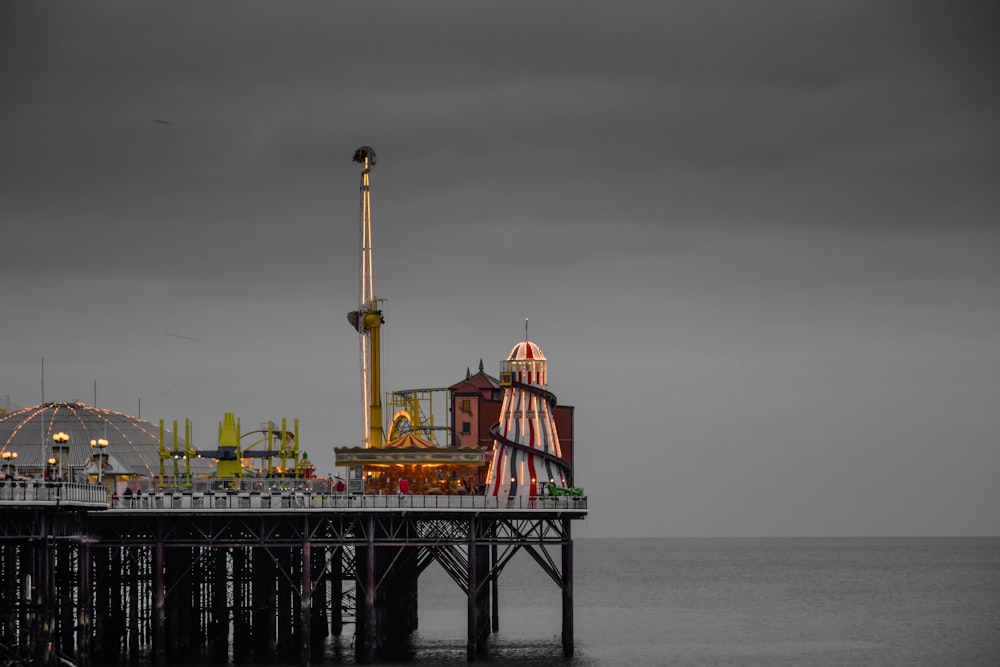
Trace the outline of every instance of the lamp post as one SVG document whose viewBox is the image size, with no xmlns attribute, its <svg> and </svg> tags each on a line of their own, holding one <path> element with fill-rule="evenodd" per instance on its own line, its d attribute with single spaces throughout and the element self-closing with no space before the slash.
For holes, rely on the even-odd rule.
<svg viewBox="0 0 1000 667">
<path fill-rule="evenodd" d="M 67 444 L 69 440 L 69 435 L 61 431 L 53 435 L 52 439 L 57 444 L 53 448 L 53 454 L 57 454 L 56 458 L 58 466 L 57 476 L 62 480 L 62 474 L 63 462 L 68 452 Z"/>
<path fill-rule="evenodd" d="M 0 453 L 0 458 L 2 458 L 7 474 L 12 476 L 15 473 L 16 467 L 15 463 L 18 456 L 18 453 L 14 451 L 8 451 L 6 450 Z"/>
<path fill-rule="evenodd" d="M 91 447 L 98 452 L 98 484 L 103 484 L 103 461 L 104 451 L 109 443 L 107 439 L 103 438 L 93 439 L 90 442 Z"/>
</svg>

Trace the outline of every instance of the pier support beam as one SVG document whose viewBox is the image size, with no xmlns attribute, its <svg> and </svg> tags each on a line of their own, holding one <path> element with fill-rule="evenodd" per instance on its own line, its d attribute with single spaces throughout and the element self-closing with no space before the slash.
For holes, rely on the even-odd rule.
<svg viewBox="0 0 1000 667">
<path fill-rule="evenodd" d="M 192 549 L 185 546 L 165 549 L 164 566 L 166 587 L 164 608 L 166 640 L 164 644 L 166 658 L 172 664 L 183 658 L 190 660 L 192 656 L 192 645 L 194 622 L 193 616 L 197 613 L 192 596 L 190 567 L 192 562 Z M 169 602 L 165 599 L 169 592 Z"/>
<path fill-rule="evenodd" d="M 229 647 L 230 610 L 227 595 L 228 576 L 227 549 L 217 549 L 210 552 L 211 564 L 211 611 L 207 631 L 207 637 L 211 659 L 215 664 L 224 664 L 228 661 Z M 236 593 L 237 584 L 234 580 L 234 607 L 233 614 L 237 614 L 236 599 Z"/>
<path fill-rule="evenodd" d="M 326 568 L 328 553 L 324 546 L 310 548 L 311 575 L 310 608 L 311 606 L 309 642 L 313 660 L 321 661 L 323 657 L 324 643 L 329 634 L 328 613 L 328 574 Z"/>
<path fill-rule="evenodd" d="M 312 623 L 311 596 L 312 579 L 311 544 L 307 541 L 302 544 L 302 567 L 300 603 L 300 622 L 299 663 L 301 667 L 310 667 L 311 663 L 312 649 L 311 633 Z"/>
<path fill-rule="evenodd" d="M 164 667 L 166 663 L 166 629 L 165 600 L 165 579 L 164 575 L 165 563 L 164 545 L 162 541 L 157 541 L 153 547 L 152 570 L 153 602 L 152 627 L 152 662 L 154 667 Z"/>
<path fill-rule="evenodd" d="M 250 653 L 252 645 L 251 620 L 251 609 L 252 597 L 248 568 L 250 562 L 249 549 L 242 547 L 234 547 L 232 551 L 233 621 L 233 638 L 232 653 L 234 662 L 239 662 L 245 659 Z"/>
<path fill-rule="evenodd" d="M 94 600 L 93 639 L 92 650 L 95 657 L 101 663 L 107 663 L 107 656 L 105 652 L 107 643 L 110 639 L 111 623 L 111 602 L 109 569 L 110 571 L 110 548 L 98 548 L 93 555 L 94 568 Z"/>
<path fill-rule="evenodd" d="M 367 520 L 367 534 L 368 542 L 366 546 L 365 567 L 364 578 L 365 576 L 363 608 L 357 611 L 357 617 L 363 617 L 363 631 L 360 641 L 360 653 L 359 657 L 362 663 L 370 664 L 374 661 L 375 653 L 376 623 L 375 604 L 376 568 L 374 515 L 368 515 Z"/>
<path fill-rule="evenodd" d="M 331 586 L 329 595 L 331 602 L 330 608 L 331 612 L 331 631 L 334 636 L 340 638 L 343 629 L 344 589 L 343 583 L 344 579 L 344 570 L 343 566 L 345 555 L 345 547 L 341 545 L 330 549 L 329 564 L 329 577 Z"/>
<path fill-rule="evenodd" d="M 492 574 L 490 582 L 491 598 L 491 629 L 494 633 L 499 631 L 499 572 L 497 571 L 498 553 L 498 548 L 495 542 L 490 548 L 491 553 L 490 562 L 490 570 Z M 495 538 L 495 525 L 491 529 Z"/>
<path fill-rule="evenodd" d="M 254 548 L 251 576 L 254 614 L 252 624 L 252 635 L 254 647 L 254 658 L 259 661 L 273 661 L 276 657 L 277 611 L 275 607 L 277 595 L 277 569 L 270 553 L 266 547 Z"/>
<path fill-rule="evenodd" d="M 562 522 L 563 532 L 563 541 L 561 546 L 562 562 L 562 640 L 564 657 L 572 657 L 574 651 L 573 616 L 573 544 L 571 534 L 571 521 L 563 518 Z"/>
<path fill-rule="evenodd" d="M 40 520 L 42 540 L 36 546 L 35 564 L 36 568 L 36 578 L 33 605 L 36 616 L 36 636 L 35 651 L 36 663 L 40 665 L 54 665 L 56 657 L 54 646 L 54 634 L 56 618 L 53 579 L 54 543 L 49 539 L 47 516 L 41 515 Z"/>
<path fill-rule="evenodd" d="M 480 542 L 479 535 L 482 524 L 477 517 L 471 517 L 468 526 L 468 614 L 467 661 L 473 661 L 486 654 L 489 631 L 489 597 L 490 591 L 486 584 L 490 571 L 490 553 L 489 546 Z"/>
<path fill-rule="evenodd" d="M 72 655 L 75 649 L 74 644 L 74 609 L 72 604 L 74 581 L 74 570 L 72 564 L 74 555 L 72 546 L 69 542 L 63 541 L 57 545 L 57 573 L 58 577 L 56 599 L 59 606 L 59 620 L 58 624 L 59 640 L 59 652 L 64 655 Z"/>
<path fill-rule="evenodd" d="M 477 600 L 478 585 L 477 566 L 477 542 L 476 538 L 477 524 L 475 517 L 471 517 L 468 524 L 468 545 L 467 564 L 468 570 L 467 621 L 467 661 L 474 661 L 478 655 L 479 620 L 478 615 L 479 606 Z"/>
<path fill-rule="evenodd" d="M 92 598 L 91 575 L 92 564 L 91 557 L 91 548 L 89 542 L 84 541 L 80 544 L 78 559 L 78 587 L 76 639 L 77 647 L 77 661 L 80 667 L 90 667 L 91 661 L 91 618 Z"/>
<path fill-rule="evenodd" d="M 123 550 L 119 548 L 109 549 L 104 587 L 107 591 L 107 598 L 108 613 L 105 619 L 105 628 L 102 641 L 102 661 L 109 664 L 118 664 L 121 659 L 121 651 L 126 633 L 126 614 L 123 597 Z"/>
<path fill-rule="evenodd" d="M 297 622 L 295 586 L 298 578 L 296 555 L 292 548 L 280 548 L 273 550 L 272 556 L 275 562 L 275 582 L 277 594 L 277 602 L 275 607 L 276 623 L 275 655 L 295 655 Z"/>
<path fill-rule="evenodd" d="M 127 551 L 128 572 L 127 585 L 128 608 L 127 649 L 129 663 L 138 663 L 140 651 L 139 628 L 140 628 L 139 607 L 140 576 L 139 569 L 139 556 L 136 549 Z"/>
</svg>

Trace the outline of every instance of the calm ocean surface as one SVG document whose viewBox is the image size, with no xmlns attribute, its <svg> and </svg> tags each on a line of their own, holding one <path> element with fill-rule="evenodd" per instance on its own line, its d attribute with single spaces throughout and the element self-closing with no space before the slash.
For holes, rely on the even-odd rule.
<svg viewBox="0 0 1000 667">
<path fill-rule="evenodd" d="M 526 554 L 518 554 L 500 576 L 500 632 L 492 636 L 489 663 L 508 665 L 737 665 L 1000 666 L 1000 538 L 858 539 L 578 539 L 575 543 L 575 658 L 563 660 L 560 640 L 561 600 L 558 588 Z M 420 579 L 420 625 L 413 664 L 465 664 L 465 598 L 438 566 L 432 566 Z M 341 637 L 343 660 L 351 660 L 350 636 Z"/>
</svg>

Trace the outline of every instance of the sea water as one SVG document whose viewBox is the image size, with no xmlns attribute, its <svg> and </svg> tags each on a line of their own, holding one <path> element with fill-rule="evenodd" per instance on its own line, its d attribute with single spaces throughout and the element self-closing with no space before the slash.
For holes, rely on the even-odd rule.
<svg viewBox="0 0 1000 667">
<path fill-rule="evenodd" d="M 532 666 L 559 664 L 578 666 L 624 665 L 911 666 L 1000 666 L 1000 538 L 858 539 L 576 539 L 574 547 L 574 591 L 575 653 L 570 660 L 561 655 L 561 591 L 527 553 L 517 553 L 500 576 L 500 630 L 490 637 L 488 664 Z M 466 604 L 464 595 L 440 568 L 432 565 L 419 579 L 419 629 L 414 637 L 415 656 L 410 664 L 466 664 Z M 351 637 L 344 635 L 339 660 L 352 662 Z M 558 564 L 558 548 L 551 551 Z"/>
</svg>

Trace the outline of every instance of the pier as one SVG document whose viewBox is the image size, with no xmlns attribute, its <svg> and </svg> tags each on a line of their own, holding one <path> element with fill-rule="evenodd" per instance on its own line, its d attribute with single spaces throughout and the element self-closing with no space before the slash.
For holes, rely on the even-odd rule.
<svg viewBox="0 0 1000 667">
<path fill-rule="evenodd" d="M 485 657 L 489 634 L 499 629 L 500 574 L 518 551 L 527 553 L 562 591 L 562 652 L 573 654 L 573 521 L 587 516 L 587 499 L 574 484 L 572 406 L 560 406 L 548 386 L 548 364 L 539 346 L 524 336 L 502 363 L 499 381 L 481 370 L 450 386 L 393 391 L 391 421 L 383 413 L 381 382 L 381 331 L 386 319 L 372 283 L 372 239 L 369 178 L 376 152 L 362 145 L 352 159 L 361 164 L 361 277 L 358 307 L 346 317 L 359 336 L 361 390 L 365 402 L 359 446 L 332 447 L 345 478 L 319 478 L 300 445 L 297 420 L 245 430 L 233 413 L 225 413 L 214 448 L 194 447 L 189 419 L 171 429 L 104 408 L 94 405 L 44 402 L 0 417 L 4 480 L 0 485 L 0 664 L 72 665 L 171 664 L 297 661 L 304 667 L 323 657 L 327 639 L 353 623 L 355 660 L 361 663 L 409 657 L 419 618 L 418 577 L 437 562 L 467 598 L 467 660 Z M 445 393 L 449 426 L 435 426 L 429 395 Z"/>
<path fill-rule="evenodd" d="M 269 488 L 157 489 L 135 495 L 109 498 L 105 486 L 28 480 L 0 483 L 0 619 L 0 662 L 78 666 L 147 663 L 157 666 L 196 662 L 223 664 L 281 660 L 307 666 L 322 659 L 326 639 L 354 623 L 356 663 L 406 657 L 418 619 L 418 578 L 426 568 L 437 561 L 467 598 L 467 659 L 486 657 L 487 638 L 499 628 L 500 573 L 518 550 L 528 553 L 562 591 L 562 650 L 567 657 L 573 654 L 573 521 L 587 516 L 586 497 L 447 495 L 356 495 L 315 493 L 269 479 Z"/>
</svg>

